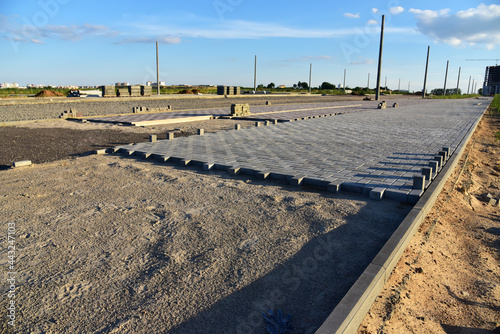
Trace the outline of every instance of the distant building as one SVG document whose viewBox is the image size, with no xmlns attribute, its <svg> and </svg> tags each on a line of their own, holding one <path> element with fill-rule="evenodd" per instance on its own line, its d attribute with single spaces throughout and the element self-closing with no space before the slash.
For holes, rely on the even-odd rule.
<svg viewBox="0 0 500 334">
<path fill-rule="evenodd" d="M 1 85 L 1 88 L 19 88 L 19 84 L 15 83 L 16 82 L 12 83 L 8 83 L 6 82 Z"/>
<path fill-rule="evenodd" d="M 115 83 L 115 86 L 127 86 L 131 85 L 127 82 L 119 82 Z"/>
<path fill-rule="evenodd" d="M 165 86 L 165 82 L 164 81 L 160 81 L 160 87 L 163 86 Z M 153 87 L 157 87 L 157 83 L 151 83 L 152 88 Z"/>
<path fill-rule="evenodd" d="M 500 94 L 500 66 L 487 66 L 486 69 L 485 77 L 483 85 L 483 90 L 482 94 L 485 96 L 493 95 L 496 94 Z"/>
</svg>

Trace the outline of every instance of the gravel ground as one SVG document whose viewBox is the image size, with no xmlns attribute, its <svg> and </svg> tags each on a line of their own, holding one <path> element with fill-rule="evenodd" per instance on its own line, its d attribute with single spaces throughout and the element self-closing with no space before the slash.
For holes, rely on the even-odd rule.
<svg viewBox="0 0 500 334">
<path fill-rule="evenodd" d="M 171 105 L 173 110 L 180 110 L 214 108 L 230 107 L 232 103 L 248 103 L 251 105 L 265 105 L 267 100 L 274 104 L 291 104 L 317 102 L 348 101 L 360 101 L 363 97 L 349 96 L 287 96 L 281 95 L 277 96 L 267 95 L 260 97 L 255 96 L 232 98 L 206 98 L 202 96 L 198 98 L 174 98 L 170 99 L 166 98 L 149 99 L 141 98 L 131 98 L 121 101 L 114 99 L 110 101 L 103 99 L 99 101 L 92 100 L 87 102 L 85 99 L 72 99 L 68 102 L 64 99 L 51 102 L 51 99 L 41 100 L 34 100 L 12 104 L 5 104 L 10 101 L 5 100 L 0 107 L 0 122 L 23 121 L 31 120 L 52 119 L 58 118 L 65 110 L 73 109 L 78 112 L 82 112 L 84 116 L 92 116 L 116 114 L 132 113 L 132 108 L 139 106 L 151 108 L 165 107 Z"/>
</svg>

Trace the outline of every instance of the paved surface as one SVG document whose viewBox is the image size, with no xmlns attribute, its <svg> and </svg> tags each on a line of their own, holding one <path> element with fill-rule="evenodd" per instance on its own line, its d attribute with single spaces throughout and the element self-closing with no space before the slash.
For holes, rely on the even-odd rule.
<svg viewBox="0 0 500 334">
<path fill-rule="evenodd" d="M 256 106 L 251 106 L 251 115 L 241 119 L 290 121 L 306 118 L 330 115 L 340 113 L 337 109 L 341 108 L 346 112 L 351 112 L 366 108 L 367 104 L 360 104 L 356 102 L 331 102 L 329 103 L 315 103 L 284 105 Z M 98 117 L 89 118 L 88 120 L 94 122 L 118 123 L 127 124 L 138 124 L 142 122 L 148 122 L 166 120 L 177 120 L 185 118 L 191 118 L 203 116 L 211 116 L 218 117 L 230 115 L 230 107 L 225 108 L 192 110 L 149 113 Z"/>
<path fill-rule="evenodd" d="M 399 108 L 389 108 L 385 110 L 371 109 L 376 105 L 372 102 L 355 112 L 326 117 L 240 130 L 235 130 L 161 141 L 154 143 L 142 143 L 117 147 L 116 151 L 175 162 L 185 165 L 190 163 L 208 169 L 214 168 L 236 173 L 240 172 L 266 178 L 282 179 L 293 183 L 325 188 L 335 191 L 339 189 L 415 203 L 423 192 L 414 189 L 414 175 L 421 173 L 422 168 L 431 165 L 439 151 L 448 146 L 453 152 L 488 106 L 490 101 L 468 100 L 425 100 L 406 103 L 402 100 Z M 335 109 L 339 114 L 344 109 Z"/>
</svg>

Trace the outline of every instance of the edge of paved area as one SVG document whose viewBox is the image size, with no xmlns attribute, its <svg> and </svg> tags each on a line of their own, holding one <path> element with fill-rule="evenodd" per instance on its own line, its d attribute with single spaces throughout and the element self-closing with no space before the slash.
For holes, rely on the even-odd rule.
<svg viewBox="0 0 500 334">
<path fill-rule="evenodd" d="M 325 321 L 315 333 L 319 334 L 336 333 L 355 333 L 378 295 L 384 286 L 407 246 L 417 231 L 424 219 L 431 209 L 449 177 L 456 167 L 462 156 L 479 123 L 486 113 L 487 107 L 483 113 L 473 125 L 467 136 L 462 141 L 436 178 L 380 251 L 353 285 Z"/>
</svg>

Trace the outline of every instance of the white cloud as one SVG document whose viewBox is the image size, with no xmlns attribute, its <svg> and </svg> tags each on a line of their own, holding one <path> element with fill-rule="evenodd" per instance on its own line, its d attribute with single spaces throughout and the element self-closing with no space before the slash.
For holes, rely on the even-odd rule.
<svg viewBox="0 0 500 334">
<path fill-rule="evenodd" d="M 369 20 L 367 23 L 367 25 L 378 25 L 379 23 L 378 21 L 374 20 Z"/>
<path fill-rule="evenodd" d="M 117 32 L 113 31 L 108 27 L 103 25 L 95 25 L 86 23 L 78 25 L 46 25 L 42 26 L 30 25 L 22 25 L 15 21 L 5 16 L 0 16 L 0 33 L 5 38 L 14 42 L 25 42 L 39 44 L 43 44 L 44 40 L 52 38 L 74 41 L 89 37 L 112 37 L 117 35 Z"/>
<path fill-rule="evenodd" d="M 376 8 L 372 8 L 371 10 L 373 14 L 377 14 L 379 11 L 380 10 Z"/>
<path fill-rule="evenodd" d="M 349 64 L 356 65 L 370 65 L 375 63 L 375 60 L 369 58 L 359 57 L 358 60 L 354 61 L 353 61 Z"/>
<path fill-rule="evenodd" d="M 350 13 L 344 13 L 343 15 L 348 18 L 353 18 L 357 19 L 360 18 L 360 14 L 358 13 L 354 14 Z"/>
<path fill-rule="evenodd" d="M 165 36 L 160 36 L 155 38 L 143 37 L 134 37 L 126 38 L 116 43 L 117 44 L 136 44 L 134 43 L 150 44 L 155 43 L 157 40 L 159 44 L 177 44 L 181 43 L 181 38 L 176 36 L 173 36 L 167 35 Z"/>
<path fill-rule="evenodd" d="M 432 38 L 437 42 L 444 43 L 455 46 L 461 46 L 472 43 L 478 44 L 482 44 L 491 49 L 492 45 L 496 45 L 500 44 L 500 5 L 486 5 L 482 4 L 475 8 L 471 8 L 451 15 L 449 9 L 445 9 L 438 11 L 414 9 L 410 9 L 410 12 L 414 14 L 417 20 L 417 25 L 419 32 Z"/>
<path fill-rule="evenodd" d="M 393 7 L 389 9 L 389 12 L 393 15 L 397 15 L 403 13 L 405 9 L 403 7 L 399 6 L 395 7 Z"/>
</svg>

